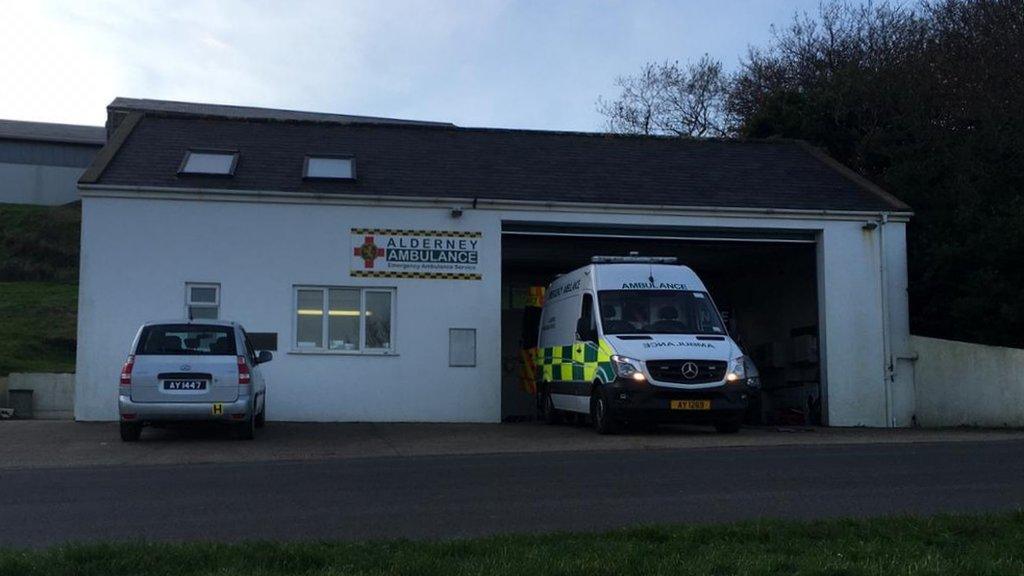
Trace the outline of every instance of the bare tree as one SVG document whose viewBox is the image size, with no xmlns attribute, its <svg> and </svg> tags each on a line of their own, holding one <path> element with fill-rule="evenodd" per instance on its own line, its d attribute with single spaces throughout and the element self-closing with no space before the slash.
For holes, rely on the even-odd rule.
<svg viewBox="0 0 1024 576">
<path fill-rule="evenodd" d="M 619 77 L 615 83 L 622 91 L 616 99 L 609 101 L 599 98 L 597 108 L 606 118 L 608 131 L 619 133 L 678 136 L 683 137 L 720 137 L 729 135 L 725 104 L 729 90 L 729 81 L 720 62 L 705 55 L 698 60 L 681 66 L 678 62 L 646 63 L 636 75 Z"/>
</svg>

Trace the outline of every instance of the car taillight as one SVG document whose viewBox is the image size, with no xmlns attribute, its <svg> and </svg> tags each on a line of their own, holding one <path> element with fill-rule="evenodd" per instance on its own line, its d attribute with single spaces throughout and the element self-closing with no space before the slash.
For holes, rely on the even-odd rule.
<svg viewBox="0 0 1024 576">
<path fill-rule="evenodd" d="M 132 382 L 131 378 L 134 362 L 134 355 L 129 355 L 121 370 L 120 381 L 120 386 L 131 386 Z"/>
<path fill-rule="evenodd" d="M 249 366 L 247 364 L 244 356 L 237 356 L 238 372 L 238 381 L 239 385 L 247 385 L 251 383 L 251 378 Z"/>
</svg>

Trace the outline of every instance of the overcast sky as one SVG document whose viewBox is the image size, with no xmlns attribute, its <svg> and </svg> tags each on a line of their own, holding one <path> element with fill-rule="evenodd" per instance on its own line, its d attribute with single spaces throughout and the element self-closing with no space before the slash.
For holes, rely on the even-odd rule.
<svg viewBox="0 0 1024 576">
<path fill-rule="evenodd" d="M 750 44 L 763 45 L 769 39 L 771 24 L 786 25 L 797 11 L 816 11 L 818 0 L 541 1 L 427 0 L 228 2 L 83 0 L 75 2 L 0 0 L 0 118 L 102 125 L 106 105 L 116 96 L 193 101 L 447 121 L 461 125 L 594 131 L 604 126 L 594 107 L 598 96 L 615 96 L 614 77 L 635 71 L 645 60 L 693 60 L 707 52 L 734 69 Z"/>
</svg>

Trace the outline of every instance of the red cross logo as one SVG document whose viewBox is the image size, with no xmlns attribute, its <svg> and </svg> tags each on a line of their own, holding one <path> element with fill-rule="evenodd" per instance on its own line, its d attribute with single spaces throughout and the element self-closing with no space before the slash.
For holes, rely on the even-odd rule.
<svg viewBox="0 0 1024 576">
<path fill-rule="evenodd" d="M 365 236 L 364 241 L 362 245 L 354 248 L 354 256 L 361 257 L 364 261 L 364 268 L 373 268 L 375 259 L 385 255 L 385 249 L 375 246 L 373 236 Z"/>
</svg>

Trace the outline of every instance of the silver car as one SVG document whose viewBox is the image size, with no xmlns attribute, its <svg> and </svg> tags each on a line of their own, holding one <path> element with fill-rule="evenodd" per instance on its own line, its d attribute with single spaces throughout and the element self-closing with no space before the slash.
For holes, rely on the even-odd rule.
<svg viewBox="0 0 1024 576">
<path fill-rule="evenodd" d="M 121 372 L 119 391 L 120 434 L 122 441 L 137 441 L 144 426 L 169 422 L 198 421 L 218 421 L 232 424 L 239 438 L 252 439 L 256 429 L 265 425 L 266 383 L 259 367 L 272 359 L 270 351 L 257 351 L 252 345 L 243 327 L 235 322 L 210 320 L 148 322 L 140 328 Z"/>
</svg>

